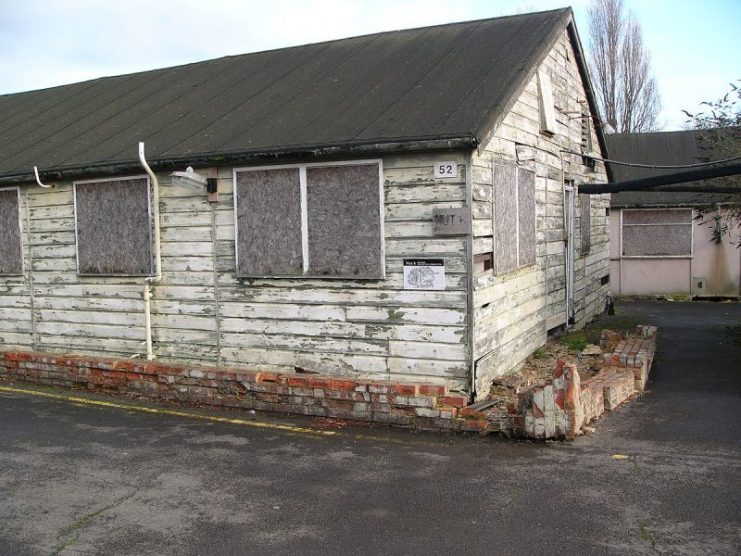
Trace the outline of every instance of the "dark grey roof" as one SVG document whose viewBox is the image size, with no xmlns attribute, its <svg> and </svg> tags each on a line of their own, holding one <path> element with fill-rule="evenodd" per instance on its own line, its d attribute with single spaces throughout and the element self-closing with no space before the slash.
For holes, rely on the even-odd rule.
<svg viewBox="0 0 741 556">
<path fill-rule="evenodd" d="M 618 161 L 654 165 L 687 165 L 728 158 L 732 153 L 738 155 L 741 151 L 741 127 L 723 129 L 644 133 L 634 133 L 607 135 L 606 140 L 609 158 Z M 657 206 L 697 206 L 721 203 L 741 203 L 741 194 L 652 191 L 631 191 L 612 194 L 611 207 Z M 610 164 L 615 182 L 619 182 L 679 172 L 684 170 L 678 169 L 649 169 Z M 738 186 L 741 192 L 741 176 L 719 178 L 686 184 L 692 186 Z"/>
<path fill-rule="evenodd" d="M 573 18 L 570 8 L 551 11 L 376 34 L 328 42 L 229 57 L 182 66 L 96 80 L 36 91 L 0 96 L 0 182 L 29 176 L 35 164 L 48 176 L 67 175 L 97 167 L 99 172 L 136 161 L 136 143 L 145 140 L 148 158 L 156 169 L 191 161 L 209 163 L 265 158 L 286 152 L 311 154 L 314 149 L 338 149 L 380 144 L 423 148 L 425 141 L 450 141 L 450 145 L 473 147 L 498 120 L 556 39 Z"/>
</svg>

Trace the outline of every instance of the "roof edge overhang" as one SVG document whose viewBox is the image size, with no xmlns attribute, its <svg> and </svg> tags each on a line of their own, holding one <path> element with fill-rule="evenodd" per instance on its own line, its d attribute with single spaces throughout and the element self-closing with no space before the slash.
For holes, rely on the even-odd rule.
<svg viewBox="0 0 741 556">
<path fill-rule="evenodd" d="M 147 161 L 153 170 L 164 172 L 188 166 L 199 167 L 217 166 L 260 165 L 278 162 L 286 163 L 310 160 L 344 159 L 358 157 L 425 152 L 468 150 L 477 148 L 479 143 L 475 136 L 468 134 L 458 135 L 350 142 L 332 145 L 309 145 L 278 147 L 273 148 L 205 153 L 167 157 L 154 157 Z M 40 175 L 44 181 L 64 180 L 117 175 L 140 171 L 141 167 L 137 157 L 117 162 L 104 162 L 80 165 L 40 169 Z M 32 171 L 21 173 L 13 172 L 0 175 L 0 184 L 19 184 L 36 182 Z"/>
</svg>

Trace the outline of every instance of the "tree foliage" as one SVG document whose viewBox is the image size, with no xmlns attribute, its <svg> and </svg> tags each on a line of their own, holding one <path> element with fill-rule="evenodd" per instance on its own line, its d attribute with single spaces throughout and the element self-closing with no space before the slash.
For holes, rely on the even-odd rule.
<svg viewBox="0 0 741 556">
<path fill-rule="evenodd" d="M 687 117 L 685 125 L 687 129 L 701 130 L 698 139 L 698 145 L 702 152 L 704 161 L 727 159 L 741 156 L 741 79 L 736 83 L 730 83 L 730 90 L 717 100 L 711 101 L 705 101 L 701 103 L 702 109 L 698 112 L 691 113 L 686 110 L 682 110 Z"/>
<path fill-rule="evenodd" d="M 697 142 L 703 161 L 708 162 L 720 160 L 738 160 L 741 156 L 741 79 L 734 83 L 730 83 L 730 90 L 717 100 L 701 102 L 702 109 L 698 112 L 683 111 L 687 117 L 685 128 L 698 131 Z M 730 176 L 713 180 L 719 185 L 738 188 L 739 193 L 728 196 L 716 205 L 698 207 L 698 218 L 712 227 L 714 240 L 720 242 L 727 234 L 731 240 L 741 229 L 741 207 L 737 199 L 741 191 L 741 176 Z M 737 246 L 741 246 L 736 238 Z"/>
<path fill-rule="evenodd" d="M 623 0 L 593 0 L 588 10 L 590 45 L 589 65 L 603 122 L 619 132 L 643 132 L 657 129 L 661 103 L 657 84 L 650 68 L 650 54 L 646 48 L 639 22 L 625 9 Z"/>
</svg>

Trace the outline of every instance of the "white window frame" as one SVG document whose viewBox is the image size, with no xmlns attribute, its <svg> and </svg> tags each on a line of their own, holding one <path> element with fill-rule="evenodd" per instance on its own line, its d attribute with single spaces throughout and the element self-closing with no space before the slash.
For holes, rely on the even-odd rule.
<svg viewBox="0 0 741 556">
<path fill-rule="evenodd" d="M 0 277 L 6 277 L 4 278 L 25 276 L 26 272 L 25 257 L 23 239 L 24 230 L 22 212 L 22 198 L 19 186 L 12 186 L 8 187 L 0 187 L 0 191 L 6 191 L 15 190 L 17 194 L 18 204 L 19 237 L 21 244 L 21 273 L 0 273 Z"/>
<path fill-rule="evenodd" d="M 620 258 L 625 259 L 690 259 L 694 258 L 694 219 L 695 213 L 692 208 L 682 207 L 647 207 L 643 208 L 621 209 L 620 214 Z M 690 241 L 690 254 L 678 255 L 624 255 L 624 238 L 623 234 L 624 228 L 624 215 L 626 212 L 641 212 L 646 210 L 657 211 L 675 211 L 680 210 L 690 212 L 690 220 L 688 224 L 678 223 L 674 225 L 689 225 L 691 230 Z M 627 226 L 643 227 L 664 226 L 668 224 L 642 223 L 644 224 L 627 224 Z"/>
<path fill-rule="evenodd" d="M 153 276 L 156 271 L 154 267 L 153 224 L 152 195 L 152 185 L 149 176 L 145 174 L 131 176 L 107 178 L 102 178 L 73 181 L 73 201 L 75 228 L 76 273 L 80 276 L 91 277 L 108 277 L 112 278 L 121 277 L 146 277 Z M 88 273 L 80 273 L 80 266 L 78 227 L 77 194 L 77 185 L 97 183 L 104 183 L 118 181 L 128 181 L 136 179 L 145 179 L 147 184 L 147 205 L 149 226 L 148 227 L 148 234 L 150 249 L 150 272 L 145 274 L 110 274 Z"/>
<path fill-rule="evenodd" d="M 382 280 L 386 278 L 385 255 L 384 201 L 383 178 L 384 172 L 382 159 L 357 160 L 332 162 L 302 163 L 261 166 L 254 166 L 234 168 L 232 172 L 234 223 L 235 255 L 235 272 L 237 277 L 241 279 L 297 279 L 356 280 Z M 307 169 L 318 167 L 322 168 L 348 166 L 358 166 L 361 165 L 378 165 L 378 184 L 380 237 L 381 243 L 379 264 L 381 271 L 379 275 L 367 276 L 345 275 L 316 275 L 307 273 L 310 267 L 309 252 L 308 192 Z M 238 200 L 237 174 L 241 172 L 274 170 L 295 168 L 299 170 L 301 223 L 302 274 L 292 275 L 239 275 L 239 267 Z"/>
</svg>

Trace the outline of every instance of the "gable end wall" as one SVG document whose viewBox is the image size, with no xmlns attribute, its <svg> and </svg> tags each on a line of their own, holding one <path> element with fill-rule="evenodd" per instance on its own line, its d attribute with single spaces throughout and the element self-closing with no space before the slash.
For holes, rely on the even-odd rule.
<svg viewBox="0 0 741 556">
<path fill-rule="evenodd" d="M 581 107 L 586 105 L 586 95 L 568 34 L 564 30 L 540 67 L 550 76 L 556 110 L 557 132 L 553 135 L 541 133 L 537 73 L 531 79 L 488 143 L 473 155 L 473 235 L 474 255 L 494 251 L 493 203 L 494 199 L 492 168 L 496 161 L 508 160 L 536 173 L 536 264 L 497 276 L 493 270 L 478 272 L 474 278 L 473 308 L 474 312 L 473 356 L 476 366 L 476 394 L 479 399 L 488 393 L 492 379 L 516 368 L 525 358 L 546 341 L 548 331 L 566 323 L 566 296 L 563 193 L 560 149 L 579 151 L 581 143 Z M 609 285 L 601 285 L 600 280 L 609 273 L 608 229 L 605 209 L 609 206 L 609 195 L 591 196 L 591 250 L 587 256 L 581 256 L 579 205 L 575 205 L 574 237 L 570 240 L 576 251 L 574 270 L 575 280 L 574 303 L 576 327 L 582 326 L 602 311 Z M 563 154 L 565 177 L 579 183 L 607 182 L 604 166 L 599 162 L 593 171 L 583 164 L 580 156 Z M 600 144 L 591 125 L 594 149 Z"/>
</svg>

